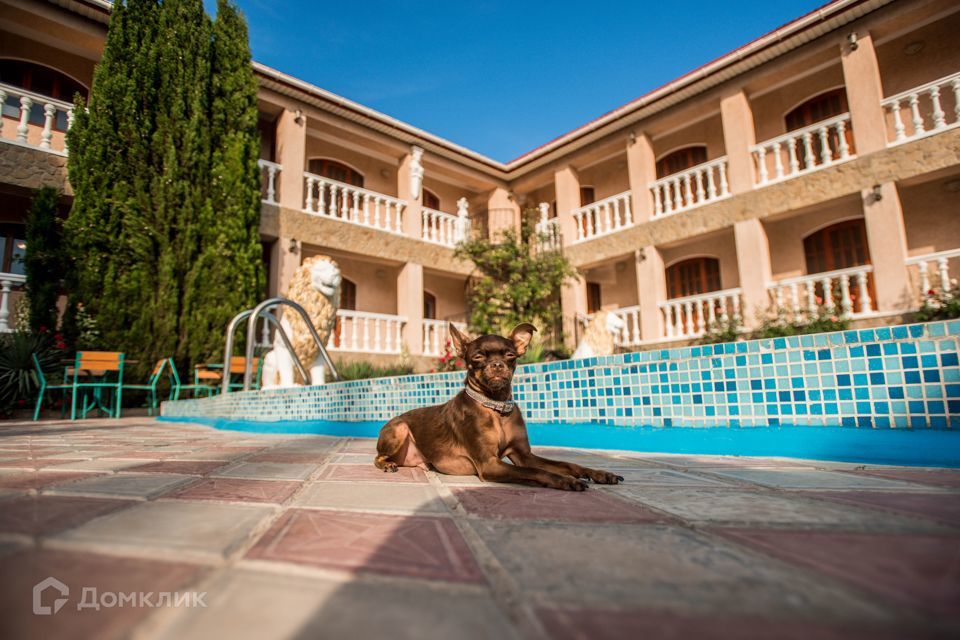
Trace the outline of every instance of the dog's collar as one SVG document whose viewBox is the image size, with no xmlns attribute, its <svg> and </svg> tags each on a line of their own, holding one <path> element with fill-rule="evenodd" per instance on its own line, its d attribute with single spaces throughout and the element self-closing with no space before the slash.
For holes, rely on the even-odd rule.
<svg viewBox="0 0 960 640">
<path fill-rule="evenodd" d="M 512 400 L 500 401 L 489 398 L 467 386 L 464 390 L 468 396 L 485 407 L 492 409 L 504 415 L 510 414 L 516 406 Z"/>
</svg>

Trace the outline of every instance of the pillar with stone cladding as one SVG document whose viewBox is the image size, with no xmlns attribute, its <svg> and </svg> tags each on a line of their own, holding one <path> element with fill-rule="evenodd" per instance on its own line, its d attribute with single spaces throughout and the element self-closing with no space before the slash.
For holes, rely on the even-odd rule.
<svg viewBox="0 0 960 640">
<path fill-rule="evenodd" d="M 771 262 L 768 237 L 764 226 L 759 218 L 735 222 L 734 229 L 738 271 L 742 299 L 741 306 L 741 317 L 744 328 L 753 329 L 759 326 L 769 307 L 768 287 L 772 280 Z"/>
<path fill-rule="evenodd" d="M 754 120 L 749 100 L 744 91 L 740 90 L 721 97 L 720 106 L 725 150 L 727 157 L 727 177 L 731 194 L 743 193 L 754 189 L 754 169 L 751 148 L 756 144 L 756 139 Z"/>
<path fill-rule="evenodd" d="M 276 192 L 280 207 L 301 211 L 304 206 L 304 173 L 306 169 L 306 115 L 301 114 L 298 119 L 297 112 L 285 108 L 278 117 L 275 130 L 276 162 L 283 167 L 279 174 L 279 187 Z"/>
<path fill-rule="evenodd" d="M 859 156 L 886 148 L 886 122 L 882 105 L 883 93 L 878 61 L 871 34 L 863 29 L 855 31 L 856 43 L 852 46 L 845 35 L 840 47 L 842 67 L 853 136 L 856 152 Z"/>
<path fill-rule="evenodd" d="M 654 212 L 654 206 L 649 185 L 656 180 L 656 160 L 651 138 L 645 133 L 632 133 L 627 142 L 627 166 L 631 195 L 633 216 L 636 224 L 641 224 L 653 218 Z"/>
<path fill-rule="evenodd" d="M 901 202 L 896 184 L 889 182 L 861 192 L 869 253 L 873 269 L 874 286 L 876 297 L 875 304 L 878 311 L 899 312 L 910 310 L 913 302 L 910 279 L 906 264 L 907 254 L 907 242 Z"/>
<path fill-rule="evenodd" d="M 658 248 L 652 244 L 637 250 L 634 255 L 640 310 L 640 339 L 646 342 L 661 340 L 664 336 L 664 330 L 660 306 L 667 298 L 665 270 L 663 258 Z"/>
<path fill-rule="evenodd" d="M 411 355 L 422 355 L 424 350 L 423 337 L 423 313 L 424 299 L 423 266 L 417 263 L 409 262 L 401 267 L 397 280 L 397 314 L 406 318 L 402 331 L 402 340 Z"/>
</svg>

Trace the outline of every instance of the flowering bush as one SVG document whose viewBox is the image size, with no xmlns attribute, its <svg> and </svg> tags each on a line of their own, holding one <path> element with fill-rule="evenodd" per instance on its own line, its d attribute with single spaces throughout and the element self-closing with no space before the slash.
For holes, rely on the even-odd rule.
<svg viewBox="0 0 960 640">
<path fill-rule="evenodd" d="M 957 284 L 957 279 L 950 281 L 951 286 L 938 292 L 932 289 L 927 292 L 916 316 L 917 320 L 924 321 L 951 319 L 960 317 L 960 288 Z"/>
<path fill-rule="evenodd" d="M 443 372 L 461 370 L 465 369 L 465 363 L 453 349 L 452 343 L 449 339 L 445 342 L 443 351 L 438 360 L 437 366 L 432 369 L 432 372 Z"/>
</svg>

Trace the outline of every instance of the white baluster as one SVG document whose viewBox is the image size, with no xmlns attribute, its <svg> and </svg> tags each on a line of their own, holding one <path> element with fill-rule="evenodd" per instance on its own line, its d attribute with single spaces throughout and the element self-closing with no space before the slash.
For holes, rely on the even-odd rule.
<svg viewBox="0 0 960 640">
<path fill-rule="evenodd" d="M 720 195 L 723 196 L 729 195 L 729 190 L 726 172 L 726 161 L 722 161 L 718 166 L 720 183 Z"/>
<path fill-rule="evenodd" d="M 849 146 L 846 137 L 846 122 L 842 120 L 837 122 L 837 131 L 839 142 L 838 141 L 839 149 L 839 156 L 841 160 L 849 159 Z"/>
<path fill-rule="evenodd" d="M 829 144 L 828 127 L 820 127 L 818 132 L 821 145 L 821 153 L 820 155 L 822 164 L 826 165 L 830 163 L 832 159 L 832 153 Z"/>
<path fill-rule="evenodd" d="M 919 110 L 919 96 L 915 93 L 910 94 L 908 99 L 912 116 L 912 123 L 914 128 L 913 135 L 916 136 L 925 133 L 925 128 L 922 117 Z"/>
<path fill-rule="evenodd" d="M 349 211 L 351 190 L 347 185 L 340 188 L 340 218 L 346 221 L 351 220 L 350 209 Z"/>
<path fill-rule="evenodd" d="M 382 342 L 381 329 L 381 320 L 374 320 L 374 348 L 375 352 L 379 352 L 386 351 Z"/>
<path fill-rule="evenodd" d="M 625 225 L 630 227 L 633 223 L 631 205 L 631 197 L 628 193 L 623 199 L 624 211 Z"/>
<path fill-rule="evenodd" d="M 318 184 L 318 195 L 317 210 L 322 215 L 327 215 L 327 202 L 326 198 L 327 186 L 326 181 L 320 180 Z"/>
<path fill-rule="evenodd" d="M 741 318 L 740 307 L 740 299 L 739 294 L 732 294 L 730 298 L 732 305 L 733 316 L 738 322 Z"/>
<path fill-rule="evenodd" d="M 306 175 L 306 186 L 305 205 L 304 210 L 308 212 L 312 212 L 313 208 L 313 190 L 314 178 Z M 321 200 L 322 198 L 322 186 L 321 188 Z"/>
<path fill-rule="evenodd" d="M 938 259 L 939 274 L 941 291 L 942 294 L 950 290 L 950 284 L 948 266 L 948 260 L 945 256 Z"/>
<path fill-rule="evenodd" d="M 905 128 L 901 115 L 901 107 L 900 100 L 895 100 L 890 106 L 894 118 L 895 140 L 897 142 L 901 142 L 906 139 Z"/>
<path fill-rule="evenodd" d="M 796 151 L 796 145 L 800 139 L 797 138 L 791 138 L 787 140 L 788 148 L 788 155 L 790 171 L 791 176 L 799 172 L 799 160 Z"/>
<path fill-rule="evenodd" d="M 849 315 L 852 310 L 852 302 L 850 296 L 849 279 L 849 275 L 843 273 L 840 277 L 841 303 L 841 307 L 843 315 Z"/>
<path fill-rule="evenodd" d="M 954 110 L 955 122 L 960 122 L 960 77 L 958 77 L 953 79 L 951 86 L 953 90 L 954 98 Z"/>
<path fill-rule="evenodd" d="M 791 301 L 792 307 L 794 314 L 798 314 L 800 310 L 800 306 L 798 284 L 794 282 L 790 284 Z"/>
<path fill-rule="evenodd" d="M 930 289 L 930 284 L 928 272 L 928 266 L 926 261 L 922 261 L 918 263 L 918 268 L 920 279 L 921 297 L 928 297 Z"/>
<path fill-rule="evenodd" d="M 364 192 L 363 199 L 363 203 L 362 224 L 369 226 L 370 224 L 370 195 Z"/>
<path fill-rule="evenodd" d="M 697 334 L 702 334 L 705 330 L 705 326 L 703 310 L 703 305 L 710 303 L 703 300 L 698 300 L 694 302 L 696 315 L 696 319 L 695 321 Z"/>
<path fill-rule="evenodd" d="M 41 134 L 41 140 L 40 147 L 46 149 L 51 148 L 53 122 L 56 114 L 56 107 L 51 103 L 44 104 L 44 125 Z"/>
<path fill-rule="evenodd" d="M 784 308 L 783 303 L 783 285 L 777 285 L 774 289 L 774 305 L 778 312 Z"/>
<path fill-rule="evenodd" d="M 17 130 L 17 141 L 23 143 L 27 143 L 28 123 L 30 111 L 33 103 L 30 97 L 26 96 L 22 96 L 20 100 L 20 118 Z"/>
<path fill-rule="evenodd" d="M 373 226 L 379 228 L 381 219 L 381 210 L 382 198 L 378 196 L 375 196 L 374 209 L 374 215 Z"/>
<path fill-rule="evenodd" d="M 352 199 L 351 220 L 356 223 L 360 223 L 360 203 L 359 205 L 360 194 L 357 190 L 353 190 L 352 195 Z"/>
<path fill-rule="evenodd" d="M 765 184 L 768 180 L 768 170 L 766 164 L 766 152 L 765 147 L 762 146 L 757 149 L 757 160 L 759 176 L 759 184 Z M 721 176 L 723 176 L 723 170 L 721 167 Z M 722 192 L 725 196 L 725 191 L 723 188 Z"/>
<path fill-rule="evenodd" d="M 775 142 L 773 146 L 773 151 L 775 166 L 775 177 L 779 179 L 784 176 L 784 169 L 781 154 L 781 142 Z M 792 138 L 788 143 L 790 150 L 791 157 L 792 159 L 793 142 Z"/>
<path fill-rule="evenodd" d="M 713 168 L 707 170 L 706 174 L 707 178 L 707 198 L 712 201 L 717 195 L 716 186 L 715 182 Z M 719 167 L 723 165 L 722 164 L 717 166 Z"/>
<path fill-rule="evenodd" d="M 363 351 L 368 352 L 370 349 L 370 328 L 369 326 L 370 318 L 363 316 L 362 321 L 363 332 L 362 339 Z"/>
<path fill-rule="evenodd" d="M 674 178 L 672 182 L 673 186 L 673 199 L 675 211 L 676 209 L 678 211 L 684 208 L 684 203 L 682 197 L 681 183 L 679 178 Z"/>
<path fill-rule="evenodd" d="M 614 200 L 612 204 L 613 212 L 613 220 L 614 228 L 617 229 L 621 228 L 623 225 L 623 219 L 621 214 L 620 205 L 620 198 Z"/>
<path fill-rule="evenodd" d="M 811 314 L 815 314 L 817 312 L 817 308 L 815 290 L 815 282 L 811 280 L 806 283 L 807 303 L 807 309 Z"/>
<path fill-rule="evenodd" d="M 943 112 L 940 100 L 940 88 L 937 84 L 930 88 L 930 94 L 933 107 L 932 113 L 934 122 L 934 129 L 938 130 L 946 127 L 945 113 Z"/>
<path fill-rule="evenodd" d="M 872 302 L 868 285 L 868 272 L 861 272 L 857 274 L 857 281 L 860 304 L 859 305 L 859 309 L 860 313 L 866 313 L 872 310 Z"/>
<path fill-rule="evenodd" d="M 684 306 L 684 311 L 686 319 L 686 335 L 692 335 L 694 331 L 693 307 L 691 302 L 687 301 Z"/>
<path fill-rule="evenodd" d="M 276 181 L 277 167 L 273 165 L 267 165 L 267 172 L 268 176 L 267 185 L 267 191 L 266 195 L 268 204 L 276 204 Z"/>
<path fill-rule="evenodd" d="M 816 165 L 816 158 L 813 150 L 812 141 L 812 134 L 809 132 L 805 132 L 802 137 L 804 152 L 805 167 L 809 170 Z"/>
<path fill-rule="evenodd" d="M 328 211 L 330 217 L 336 217 L 339 209 L 339 197 L 340 187 L 335 183 L 330 183 L 330 194 Z"/>
<path fill-rule="evenodd" d="M 661 200 L 660 191 L 660 185 L 654 185 L 651 190 L 653 194 L 654 200 L 654 217 L 657 217 L 663 214 L 663 205 Z"/>
<path fill-rule="evenodd" d="M 821 283 L 823 291 L 823 302 L 825 306 L 829 308 L 834 306 L 833 305 L 832 280 L 828 277 L 821 279 Z"/>
<path fill-rule="evenodd" d="M 704 182 L 703 178 L 704 170 L 702 169 L 695 172 L 696 198 L 698 203 L 703 203 L 706 197 L 706 192 L 704 186 Z M 707 172 L 712 173 L 708 168 Z"/>
<path fill-rule="evenodd" d="M 635 309 L 631 313 L 632 320 L 633 324 L 632 327 L 633 331 L 632 336 L 632 344 L 639 344 L 640 340 L 640 332 L 639 311 Z"/>
<path fill-rule="evenodd" d="M 9 308 L 9 299 L 13 283 L 8 280 L 0 280 L 0 332 L 9 332 L 11 329 L 8 322 L 10 313 Z"/>
<path fill-rule="evenodd" d="M 594 225 L 595 209 L 591 208 L 586 211 L 585 213 L 587 225 L 586 230 L 586 237 L 591 237 L 597 232 Z"/>
<path fill-rule="evenodd" d="M 396 210 L 395 226 L 395 230 L 398 234 L 402 233 L 402 204 L 396 202 L 395 206 Z"/>
<path fill-rule="evenodd" d="M 664 214 L 671 214 L 674 208 L 672 200 L 671 187 L 670 183 L 666 182 L 662 184 L 664 195 Z"/>
<path fill-rule="evenodd" d="M 4 89 L 0 88 L 0 136 L 2 136 L 3 122 L 2 114 L 2 110 L 5 105 L 7 98 L 7 94 Z"/>
<path fill-rule="evenodd" d="M 693 203 L 693 197 L 691 181 L 691 177 L 689 173 L 685 173 L 683 177 L 683 184 L 685 200 L 685 206 L 690 207 Z"/>
</svg>

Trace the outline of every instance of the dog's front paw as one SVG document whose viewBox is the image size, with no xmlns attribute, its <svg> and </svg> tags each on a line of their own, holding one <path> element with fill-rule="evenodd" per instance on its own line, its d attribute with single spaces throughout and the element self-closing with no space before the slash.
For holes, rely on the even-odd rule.
<svg viewBox="0 0 960 640">
<path fill-rule="evenodd" d="M 555 483 L 554 488 L 567 491 L 585 491 L 588 487 L 587 483 L 571 476 L 563 476 Z"/>
<path fill-rule="evenodd" d="M 590 469 L 584 469 L 587 477 L 597 484 L 618 484 L 624 481 L 623 477 L 606 471 Z"/>
</svg>

